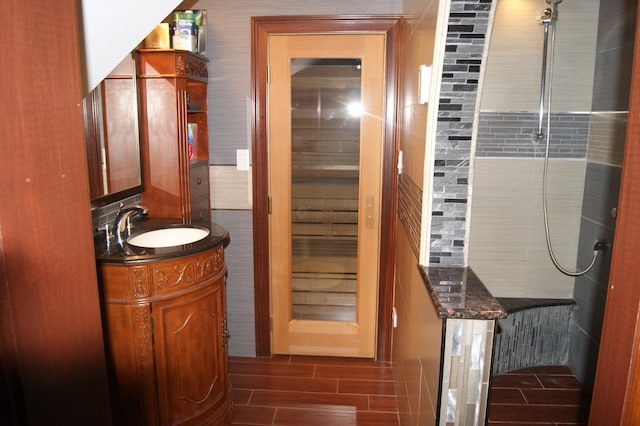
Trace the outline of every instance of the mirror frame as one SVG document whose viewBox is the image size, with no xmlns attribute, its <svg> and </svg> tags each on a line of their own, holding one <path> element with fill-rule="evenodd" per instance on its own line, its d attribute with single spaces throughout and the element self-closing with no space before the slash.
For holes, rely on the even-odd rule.
<svg viewBox="0 0 640 426">
<path fill-rule="evenodd" d="M 103 185 L 102 166 L 107 161 L 103 158 L 104 152 L 102 144 L 105 124 L 104 119 L 102 93 L 96 92 L 102 87 L 103 81 L 90 93 L 84 98 L 84 117 L 88 172 L 88 177 L 90 184 L 90 201 L 91 209 L 98 208 L 142 193 L 144 188 L 141 148 L 141 112 L 139 107 L 140 97 L 137 73 L 136 54 L 134 50 L 127 55 L 131 58 L 131 78 L 133 82 L 135 97 L 132 101 L 136 105 L 135 109 L 137 113 L 135 126 L 137 130 L 137 142 L 136 149 L 138 161 L 138 184 L 113 192 L 100 195 L 94 195 L 94 186 L 99 187 Z M 113 70 L 115 71 L 119 68 L 120 64 Z"/>
</svg>

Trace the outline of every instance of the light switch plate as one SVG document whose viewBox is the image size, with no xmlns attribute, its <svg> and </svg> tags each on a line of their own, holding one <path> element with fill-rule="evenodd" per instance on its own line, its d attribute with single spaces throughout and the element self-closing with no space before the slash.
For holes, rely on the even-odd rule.
<svg viewBox="0 0 640 426">
<path fill-rule="evenodd" d="M 420 65 L 419 70 L 419 103 L 424 104 L 428 103 L 429 99 L 429 95 L 431 82 L 432 67 L 425 65 Z"/>
<path fill-rule="evenodd" d="M 237 151 L 236 149 L 237 165 L 237 170 L 242 170 L 244 171 L 249 170 L 249 150 L 245 149 L 238 149 Z"/>
</svg>

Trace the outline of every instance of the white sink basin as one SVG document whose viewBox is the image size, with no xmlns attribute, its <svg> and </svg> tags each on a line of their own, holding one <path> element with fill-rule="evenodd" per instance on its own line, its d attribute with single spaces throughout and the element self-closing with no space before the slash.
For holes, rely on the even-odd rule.
<svg viewBox="0 0 640 426">
<path fill-rule="evenodd" d="M 208 236 L 210 232 L 208 229 L 194 226 L 174 226 L 165 228 L 151 230 L 140 233 L 128 238 L 127 243 L 138 247 L 151 248 L 159 248 L 177 246 L 193 243 L 201 240 Z"/>
</svg>

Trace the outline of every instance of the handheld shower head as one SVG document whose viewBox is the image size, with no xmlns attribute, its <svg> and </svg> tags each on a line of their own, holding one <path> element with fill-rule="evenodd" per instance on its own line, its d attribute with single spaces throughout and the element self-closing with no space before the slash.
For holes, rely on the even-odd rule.
<svg viewBox="0 0 640 426">
<path fill-rule="evenodd" d="M 552 22 L 553 16 L 552 12 L 553 13 L 551 8 L 545 8 L 541 13 L 539 17 L 538 18 L 538 23 L 543 24 L 549 24 Z"/>
<path fill-rule="evenodd" d="M 551 6 L 550 8 L 546 8 L 538 19 L 539 23 L 544 24 L 550 24 L 558 19 L 558 4 L 564 0 L 545 0 L 547 4 Z"/>
</svg>

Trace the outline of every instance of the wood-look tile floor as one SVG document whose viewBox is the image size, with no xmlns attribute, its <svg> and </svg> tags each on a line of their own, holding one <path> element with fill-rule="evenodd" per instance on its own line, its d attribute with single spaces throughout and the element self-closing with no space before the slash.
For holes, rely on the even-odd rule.
<svg viewBox="0 0 640 426">
<path fill-rule="evenodd" d="M 234 395 L 234 416 L 232 425 L 334 426 L 399 426 L 397 407 L 391 368 L 388 364 L 382 364 L 367 360 L 315 357 L 277 356 L 272 358 L 253 358 L 231 357 L 229 363 Z M 492 377 L 488 426 L 550 426 L 587 425 L 588 405 L 581 385 L 568 368 L 561 366 L 549 366 L 518 370 Z"/>
<path fill-rule="evenodd" d="M 279 356 L 271 358 L 249 358 L 231 357 L 229 361 L 230 376 L 234 394 L 234 412 L 233 425 L 339 426 L 398 425 L 398 414 L 391 368 L 388 364 L 376 363 L 370 360 L 317 357 Z"/>
<path fill-rule="evenodd" d="M 562 366 L 546 366 L 521 369 L 494 376 L 491 385 L 489 416 L 489 426 L 501 426 L 505 425 L 520 426 L 548 426 L 571 425 L 587 425 L 589 410 L 588 396 L 579 382 L 568 367 Z"/>
</svg>

